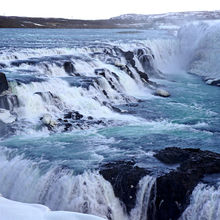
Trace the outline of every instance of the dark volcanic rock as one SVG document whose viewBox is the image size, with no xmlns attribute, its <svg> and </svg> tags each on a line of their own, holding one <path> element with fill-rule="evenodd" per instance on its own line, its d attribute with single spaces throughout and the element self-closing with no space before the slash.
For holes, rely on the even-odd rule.
<svg viewBox="0 0 220 220">
<path fill-rule="evenodd" d="M 133 66 L 135 66 L 134 55 L 134 53 L 130 51 L 126 51 L 128 52 L 124 52 L 123 54 L 127 61 Z"/>
<path fill-rule="evenodd" d="M 64 119 L 71 119 L 72 117 L 72 112 L 69 112 L 64 115 Z"/>
<path fill-rule="evenodd" d="M 206 174 L 220 173 L 220 154 L 215 153 L 208 151 L 202 151 L 198 149 L 190 149 L 192 148 L 184 149 L 177 148 L 167 148 L 158 152 L 155 156 L 157 158 L 161 161 L 168 164 L 173 164 L 180 163 L 180 165 L 176 170 L 164 175 L 157 178 L 156 183 L 156 195 L 151 194 L 151 197 L 155 199 L 155 206 L 149 207 L 148 214 L 149 219 L 163 220 L 170 219 L 175 220 L 179 218 L 184 210 L 188 206 L 191 194 L 194 188 L 199 182 Z"/>
<path fill-rule="evenodd" d="M 135 79 L 135 78 L 132 72 L 127 65 L 123 68 L 126 68 L 124 70 L 126 71 L 128 75 L 130 75 L 131 78 Z"/>
<path fill-rule="evenodd" d="M 136 164 L 132 161 L 125 162 L 123 161 L 116 161 L 118 162 L 113 162 L 103 165 L 100 169 L 100 173 L 105 179 L 111 183 L 114 190 L 115 195 L 123 202 L 126 208 L 127 212 L 131 212 L 130 211 L 135 205 L 137 188 L 139 181 L 142 177 L 143 177 L 150 173 L 145 169 L 144 169 L 134 165 Z"/>
<path fill-rule="evenodd" d="M 66 72 L 66 73 L 70 74 L 74 73 L 75 69 L 73 64 L 70 62 L 65 62 L 64 64 L 64 68 Z"/>
<path fill-rule="evenodd" d="M 146 83 L 150 82 L 149 81 L 149 78 L 147 74 L 141 71 L 136 67 L 134 57 L 134 53 L 130 51 L 126 52 L 122 52 L 122 53 L 127 61 L 136 71 L 139 75 L 142 81 Z M 125 66 L 127 74 L 128 73 L 133 79 L 134 77 L 134 76 L 127 66 Z"/>
<path fill-rule="evenodd" d="M 116 73 L 112 72 L 112 74 L 115 78 L 118 82 L 119 81 L 119 77 Z"/>
<path fill-rule="evenodd" d="M 139 75 L 142 80 L 142 81 L 147 82 L 149 82 L 149 79 L 147 74 L 138 70 L 137 71 Z"/>
<path fill-rule="evenodd" d="M 6 68 L 6 64 L 0 63 L 0 68 Z"/>
<path fill-rule="evenodd" d="M 168 164 L 175 164 L 179 163 L 180 165 L 177 169 L 165 174 L 161 174 L 157 178 L 155 183 L 151 191 L 147 213 L 147 219 L 154 220 L 177 220 L 189 204 L 191 194 L 195 187 L 202 179 L 207 174 L 220 173 L 220 154 L 215 153 L 208 151 L 202 151 L 199 149 L 183 149 L 174 147 L 172 148 L 167 148 L 156 153 L 154 157 L 158 158 L 161 162 Z M 101 166 L 100 173 L 104 178 L 112 184 L 115 194 L 125 206 L 127 213 L 135 206 L 137 189 L 138 184 L 141 178 L 153 172 L 142 168 L 135 166 L 135 162 L 117 161 L 119 162 L 111 162 Z"/>
<path fill-rule="evenodd" d="M 73 115 L 72 113 L 72 119 L 79 120 L 83 118 L 83 115 L 76 111 L 75 111 Z"/>
<path fill-rule="evenodd" d="M 102 75 L 100 76 L 106 77 L 105 73 L 105 69 L 95 69 L 95 74 L 98 75 Z"/>
<path fill-rule="evenodd" d="M 83 115 L 76 111 L 72 111 L 74 112 L 68 112 L 68 113 L 64 115 L 64 119 L 68 119 L 79 120 L 83 118 Z"/>
<path fill-rule="evenodd" d="M 103 94 L 108 98 L 108 94 L 107 94 L 106 90 L 102 90 Z"/>
<path fill-rule="evenodd" d="M 4 73 L 0 73 L 0 94 L 4 91 L 8 90 L 9 88 L 8 83 L 6 77 Z"/>
<path fill-rule="evenodd" d="M 148 69 L 151 69 L 152 68 L 150 60 L 150 56 L 148 55 L 143 55 L 139 58 L 140 60 L 140 61 L 142 64 L 143 65 Z"/>
<path fill-rule="evenodd" d="M 68 131 L 73 125 L 70 123 L 66 123 L 65 126 L 64 131 Z"/>
<path fill-rule="evenodd" d="M 192 153 L 196 153 L 200 152 L 200 149 L 195 149 L 191 148 L 187 149 L 183 149 L 175 147 L 171 147 L 173 148 L 166 148 L 157 152 L 154 156 L 162 162 L 168 164 L 174 164 L 184 162 L 184 161 L 189 159 L 191 154 Z"/>
</svg>

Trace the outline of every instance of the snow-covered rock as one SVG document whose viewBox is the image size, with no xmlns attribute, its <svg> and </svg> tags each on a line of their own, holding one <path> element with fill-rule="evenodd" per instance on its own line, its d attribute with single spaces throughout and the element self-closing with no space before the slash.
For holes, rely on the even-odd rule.
<svg viewBox="0 0 220 220">
<path fill-rule="evenodd" d="M 78 213 L 63 211 L 52 211 L 47 207 L 42 205 L 36 204 L 31 204 L 23 203 L 6 199 L 6 198 L 0 196 L 0 219 L 3 220 L 103 220 L 105 219 L 96 216 Z"/>
<path fill-rule="evenodd" d="M 50 114 L 45 114 L 41 119 L 42 122 L 46 125 L 53 127 L 55 127 L 55 126 L 57 123 L 52 117 Z"/>
<path fill-rule="evenodd" d="M 163 89 L 157 89 L 155 93 L 155 95 L 163 97 L 169 97 L 170 95 L 171 94 L 167 91 Z"/>
</svg>

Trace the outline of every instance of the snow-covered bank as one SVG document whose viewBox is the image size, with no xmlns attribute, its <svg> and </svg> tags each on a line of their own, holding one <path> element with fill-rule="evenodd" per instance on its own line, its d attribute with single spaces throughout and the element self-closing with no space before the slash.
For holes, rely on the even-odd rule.
<svg viewBox="0 0 220 220">
<path fill-rule="evenodd" d="M 6 198 L 0 196 L 0 219 L 3 220 L 26 220 L 30 219 L 35 220 L 103 220 L 105 219 L 96 216 L 78 213 L 73 212 L 59 211 L 50 211 L 50 209 L 45 206 L 37 204 L 31 204 L 18 202 L 6 199 Z"/>
</svg>

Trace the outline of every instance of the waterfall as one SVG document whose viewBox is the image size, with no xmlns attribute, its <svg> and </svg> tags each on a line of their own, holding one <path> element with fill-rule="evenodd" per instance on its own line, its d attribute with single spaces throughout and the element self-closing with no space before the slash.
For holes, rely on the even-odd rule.
<svg viewBox="0 0 220 220">
<path fill-rule="evenodd" d="M 148 208 L 150 201 L 151 191 L 153 186 L 155 182 L 155 178 L 151 176 L 147 175 L 139 181 L 139 189 L 136 196 L 136 203 L 135 208 L 131 210 L 130 215 L 130 220 L 134 219 L 139 220 L 147 220 L 147 214 Z"/>
<path fill-rule="evenodd" d="M 186 209 L 179 220 L 201 220 L 199 219 L 208 220 L 216 220 L 220 218 L 220 186 L 208 186 L 204 184 L 199 184 L 194 190 L 192 194 L 190 204 Z"/>
<path fill-rule="evenodd" d="M 211 22 L 197 23 L 199 22 L 185 25 L 179 30 L 178 35 L 179 42 L 180 48 L 180 58 L 182 61 L 182 65 L 185 70 L 191 73 L 193 73 L 203 77 L 204 80 L 209 84 L 217 85 L 220 78 L 219 54 L 220 48 L 220 36 L 219 32 L 220 28 L 220 22 Z"/>
<path fill-rule="evenodd" d="M 27 124 L 27 131 L 39 124 L 39 119 L 44 115 L 49 113 L 54 120 L 62 118 L 64 114 L 73 111 L 78 111 L 86 117 L 91 117 L 95 119 L 104 118 L 108 120 L 132 120 L 132 117 L 118 114 L 111 105 L 117 105 L 135 102 L 139 99 L 145 99 L 151 96 L 153 86 L 148 83 L 148 76 L 157 72 L 157 68 L 154 64 L 153 55 L 151 50 L 141 48 L 141 52 L 148 51 L 140 57 L 137 53 L 138 45 L 134 46 L 132 50 L 127 52 L 122 50 L 125 46 L 103 45 L 87 47 L 77 47 L 70 49 L 17 49 L 3 51 L 0 57 L 0 64 L 5 65 L 4 69 L 9 83 L 10 89 L 9 94 L 13 94 L 19 102 L 11 111 L 17 118 L 18 123 Z M 0 97 L 0 102 L 3 98 L 9 100 L 9 95 L 4 96 Z M 149 67 L 149 72 L 144 68 L 146 62 Z"/>
<path fill-rule="evenodd" d="M 215 83 L 219 78 L 219 24 L 197 23 L 182 27 L 178 32 L 177 36 L 148 40 L 127 42 L 95 42 L 88 46 L 75 45 L 71 48 L 2 48 L 0 55 L 0 68 L 5 74 L 9 83 L 9 89 L 0 94 L 0 106 L 6 110 L 0 112 L 6 119 L 0 122 L 1 136 L 3 132 L 23 136 L 38 133 L 43 140 L 43 134 L 49 135 L 56 132 L 102 128 L 113 125 L 121 126 L 137 124 L 140 126 L 145 120 L 120 109 L 121 105 L 128 105 L 143 100 L 153 98 L 159 79 L 166 79 L 166 74 L 173 73 L 180 74 L 182 70 L 200 75 L 210 84 Z M 65 210 L 92 214 L 112 220 L 146 220 L 148 216 L 148 208 L 152 203 L 151 196 L 156 178 L 148 175 L 139 180 L 137 188 L 135 205 L 129 214 L 125 212 L 124 205 L 115 195 L 113 186 L 101 176 L 97 170 L 91 169 L 90 164 L 82 168 L 84 171 L 80 174 L 72 168 L 56 164 L 59 160 L 69 160 L 69 158 L 64 158 L 71 150 L 76 151 L 77 159 L 71 158 L 71 163 L 78 163 L 79 160 L 88 161 L 95 147 L 91 144 L 90 149 L 82 149 L 83 146 L 93 143 L 90 139 L 82 145 L 76 146 L 70 146 L 74 141 L 84 137 L 80 135 L 73 137 L 62 136 L 62 141 L 57 144 L 53 140 L 33 141 L 36 145 L 28 146 L 32 140 L 31 137 L 24 145 L 30 151 L 38 144 L 46 148 L 37 148 L 29 160 L 27 154 L 23 157 L 19 148 L 24 142 L 15 140 L 17 149 L 8 154 L 0 147 L 0 192 L 4 197 L 23 202 L 44 204 L 53 210 Z M 197 219 L 214 220 L 219 218 L 219 188 L 199 184 L 193 191 L 190 204 L 182 215 L 181 219 Z M 179 123 L 173 123 L 166 119 L 151 120 L 147 121 L 149 130 L 145 127 L 137 129 L 135 135 L 145 129 L 151 134 L 168 133 L 170 129 L 186 128 L 186 130 L 192 126 Z M 101 142 L 94 145 L 100 145 L 105 154 L 113 154 L 112 159 L 115 155 L 116 161 L 125 151 L 112 145 L 105 148 L 105 143 Z M 43 159 L 49 150 L 54 154 L 54 160 L 47 158 L 49 162 L 45 165 Z M 56 126 L 53 130 L 43 119 L 46 114 Z M 62 158 L 52 150 L 64 152 L 63 147 L 66 151 Z M 119 128 L 119 135 L 114 142 L 119 142 L 122 134 Z M 123 129 L 129 135 L 130 130 Z M 139 149 L 136 152 L 147 153 Z M 11 148 L 16 145 L 8 143 Z M 99 154 L 101 161 L 104 156 Z M 182 129 L 177 133 L 182 135 Z M 47 147 L 53 145 L 54 149 Z M 112 131 L 107 131 L 109 136 Z"/>
<path fill-rule="evenodd" d="M 86 171 L 82 174 L 74 175 L 74 171 L 64 168 L 58 166 L 54 166 L 44 171 L 39 168 L 40 164 L 23 158 L 20 156 L 16 156 L 11 158 L 4 153 L 1 153 L 0 160 L 0 170 L 1 174 L 0 181 L 1 188 L 0 191 L 3 196 L 7 198 L 23 202 L 34 203 L 39 203 L 47 206 L 53 210 L 64 210 L 92 214 L 114 220 L 121 220 L 136 219 L 145 220 L 147 217 L 147 209 L 149 201 L 151 189 L 155 181 L 155 177 L 147 176 L 141 179 L 138 185 L 138 188 L 135 208 L 131 210 L 130 216 L 126 214 L 118 198 L 116 198 L 111 184 L 107 181 L 96 171 Z"/>
</svg>

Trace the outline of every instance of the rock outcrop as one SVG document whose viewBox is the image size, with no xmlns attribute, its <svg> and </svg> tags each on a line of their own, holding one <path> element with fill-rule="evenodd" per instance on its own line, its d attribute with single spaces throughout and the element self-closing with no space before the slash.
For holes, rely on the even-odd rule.
<svg viewBox="0 0 220 220">
<path fill-rule="evenodd" d="M 45 124 L 48 128 L 50 130 L 56 126 L 57 124 L 57 123 L 50 114 L 44 114 L 46 115 L 42 115 L 44 116 L 39 119 L 44 123 L 42 124 Z"/>
<path fill-rule="evenodd" d="M 135 207 L 136 197 L 137 187 L 140 179 L 150 173 L 146 169 L 136 166 L 134 161 L 122 162 L 124 161 L 118 161 L 116 162 L 109 163 L 101 166 L 100 173 L 106 180 L 110 182 L 113 187 L 115 195 L 122 201 L 125 206 L 127 212 L 129 213 L 131 209 Z"/>
<path fill-rule="evenodd" d="M 19 102 L 17 96 L 12 94 L 11 93 L 9 89 L 9 85 L 6 77 L 4 73 L 0 73 L 0 109 L 3 109 L 13 111 L 14 107 L 18 107 L 19 106 Z"/>
<path fill-rule="evenodd" d="M 220 173 L 220 154 L 215 153 L 208 151 L 202 151 L 199 149 L 191 149 L 193 148 L 184 149 L 173 147 L 171 148 L 167 148 L 156 152 L 155 157 L 163 163 L 171 165 L 172 164 L 179 164 L 179 167 L 167 173 L 158 175 L 156 179 L 155 184 L 152 188 L 147 213 L 147 219 L 156 220 L 177 220 L 189 204 L 191 194 L 195 187 L 202 179 L 205 175 L 209 174 Z M 138 184 L 142 177 L 153 173 L 153 171 L 136 166 L 134 161 L 129 161 L 125 162 L 121 161 L 113 162 L 102 165 L 100 169 L 100 174 L 108 181 L 112 184 L 115 194 L 123 203 L 128 214 L 135 205 L 137 189 Z"/>
<path fill-rule="evenodd" d="M 73 64 L 71 63 L 73 62 L 65 62 L 64 64 L 64 68 L 65 72 L 69 74 L 70 75 L 74 73 L 75 69 Z"/>
<path fill-rule="evenodd" d="M 190 148 L 186 149 L 177 148 L 173 147 L 174 148 L 167 148 L 156 153 L 155 156 L 157 158 L 162 162 L 168 164 L 181 164 L 177 169 L 157 178 L 156 183 L 156 189 L 157 193 L 153 195 L 155 203 L 154 202 L 154 206 L 149 207 L 148 214 L 149 219 L 163 220 L 170 219 L 175 220 L 179 218 L 184 210 L 189 205 L 190 199 L 191 194 L 196 185 L 200 182 L 204 175 L 216 173 L 220 173 L 220 154 L 215 153 L 208 151 L 202 151 L 199 149 L 194 149 Z"/>
<path fill-rule="evenodd" d="M 83 115 L 81 114 L 77 111 L 72 111 L 74 112 L 68 112 L 68 113 L 64 115 L 64 119 L 68 119 L 79 120 L 83 118 Z"/>
<path fill-rule="evenodd" d="M 4 73 L 0 73 L 0 94 L 5 91 L 9 89 L 9 87 L 6 77 Z"/>
</svg>

